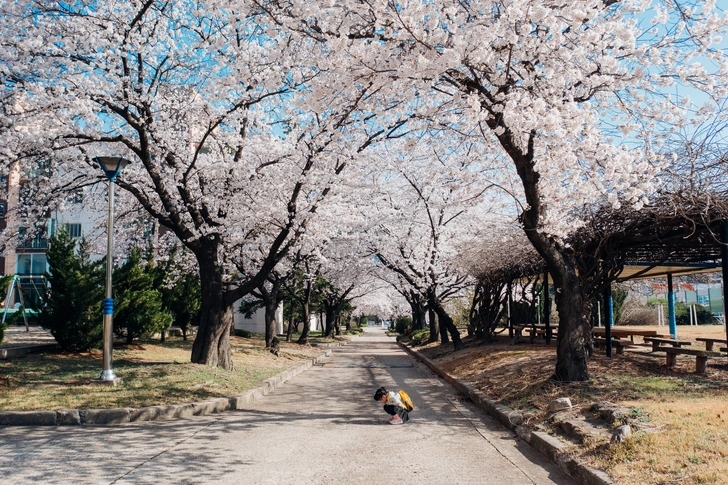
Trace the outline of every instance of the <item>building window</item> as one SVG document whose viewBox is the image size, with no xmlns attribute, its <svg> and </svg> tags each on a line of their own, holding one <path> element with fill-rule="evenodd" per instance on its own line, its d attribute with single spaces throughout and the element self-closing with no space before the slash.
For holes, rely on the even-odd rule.
<svg viewBox="0 0 728 485">
<path fill-rule="evenodd" d="M 79 223 L 67 223 L 63 225 L 63 226 L 70 236 L 74 238 L 80 238 L 82 234 L 81 228 L 81 224 Z"/>
<path fill-rule="evenodd" d="M 16 273 L 20 275 L 31 275 L 32 259 L 32 254 L 24 254 L 18 256 Z"/>
<path fill-rule="evenodd" d="M 43 253 L 28 253 L 26 254 L 22 254 L 18 256 L 17 263 L 16 273 L 22 276 L 41 275 L 48 271 L 47 262 L 47 256 Z"/>
<path fill-rule="evenodd" d="M 40 254 L 33 254 L 31 266 L 31 274 L 36 275 L 44 274 L 47 270 L 47 259 L 46 254 L 38 253 Z"/>
<path fill-rule="evenodd" d="M 71 197 L 71 201 L 74 203 L 78 204 L 83 203 L 84 197 L 84 192 L 82 188 L 81 189 L 77 189 L 72 193 Z"/>
<path fill-rule="evenodd" d="M 0 202 L 0 219 L 4 218 L 6 213 L 6 202 Z"/>
</svg>

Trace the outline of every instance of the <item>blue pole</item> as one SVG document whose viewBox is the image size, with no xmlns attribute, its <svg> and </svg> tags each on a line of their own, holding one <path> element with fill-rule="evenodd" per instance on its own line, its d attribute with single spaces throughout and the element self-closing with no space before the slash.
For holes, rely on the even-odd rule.
<svg viewBox="0 0 728 485">
<path fill-rule="evenodd" d="M 103 301 L 103 337 L 102 354 L 103 370 L 99 377 L 100 380 L 110 382 L 116 382 L 117 378 L 113 370 L 112 363 L 113 339 L 113 308 L 112 285 L 113 259 L 113 231 L 114 185 L 113 180 L 109 178 L 108 197 L 107 243 L 106 268 L 106 287 L 105 298 Z"/>
<path fill-rule="evenodd" d="M 667 293 L 668 303 L 668 317 L 670 333 L 675 337 L 672 338 L 677 339 L 676 325 L 675 308 L 675 301 L 673 287 L 672 275 L 668 273 L 667 277 L 668 295 Z"/>
<path fill-rule="evenodd" d="M 613 298 L 611 288 L 611 284 L 609 285 L 608 302 L 608 316 L 609 326 L 612 327 L 614 326 L 614 317 Z"/>
<path fill-rule="evenodd" d="M 612 318 L 611 291 L 611 283 L 609 283 L 603 292 L 604 308 L 604 321 L 606 345 L 606 357 L 612 357 L 612 340 L 611 329 L 613 316 Z"/>
</svg>

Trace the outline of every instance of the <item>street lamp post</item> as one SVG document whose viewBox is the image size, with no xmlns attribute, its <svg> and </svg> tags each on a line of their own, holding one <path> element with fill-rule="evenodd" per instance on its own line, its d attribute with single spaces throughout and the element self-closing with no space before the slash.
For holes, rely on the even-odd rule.
<svg viewBox="0 0 728 485">
<path fill-rule="evenodd" d="M 107 253 L 106 270 L 106 290 L 103 308 L 103 369 L 99 377 L 101 381 L 113 382 L 117 381 L 112 365 L 113 329 L 113 309 L 112 286 L 113 254 L 113 214 L 114 192 L 114 180 L 123 170 L 130 161 L 120 157 L 97 157 L 93 159 L 100 165 L 109 180 L 108 187 Z"/>
</svg>

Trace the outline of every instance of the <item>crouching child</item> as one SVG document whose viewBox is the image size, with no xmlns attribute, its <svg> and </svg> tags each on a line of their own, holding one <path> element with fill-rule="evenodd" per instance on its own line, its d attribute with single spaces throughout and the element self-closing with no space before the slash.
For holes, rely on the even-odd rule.
<svg viewBox="0 0 728 485">
<path fill-rule="evenodd" d="M 411 400 L 405 391 L 387 391 L 383 386 L 375 391 L 374 400 L 384 403 L 383 409 L 391 416 L 388 422 L 393 425 L 402 424 L 409 420 L 409 414 L 414 408 Z"/>
</svg>

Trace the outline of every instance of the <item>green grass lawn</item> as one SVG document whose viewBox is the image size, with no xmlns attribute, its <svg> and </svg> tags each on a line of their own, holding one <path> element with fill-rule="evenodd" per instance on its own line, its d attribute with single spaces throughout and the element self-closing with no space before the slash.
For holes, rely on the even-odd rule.
<svg viewBox="0 0 728 485">
<path fill-rule="evenodd" d="M 320 354 L 323 350 L 281 341 L 281 352 L 277 358 L 264 348 L 264 343 L 259 337 L 250 339 L 231 336 L 232 356 L 235 367 L 233 371 L 189 363 L 192 340 L 169 339 L 165 342 L 144 342 L 114 350 L 113 370 L 123 381 L 119 386 L 107 386 L 94 383 L 102 368 L 101 352 L 33 354 L 6 361 L 0 361 L 0 410 L 44 410 L 119 407 L 136 407 L 197 401 L 220 397 L 229 397 L 258 386 L 262 381 L 290 368 L 295 367 Z"/>
</svg>

